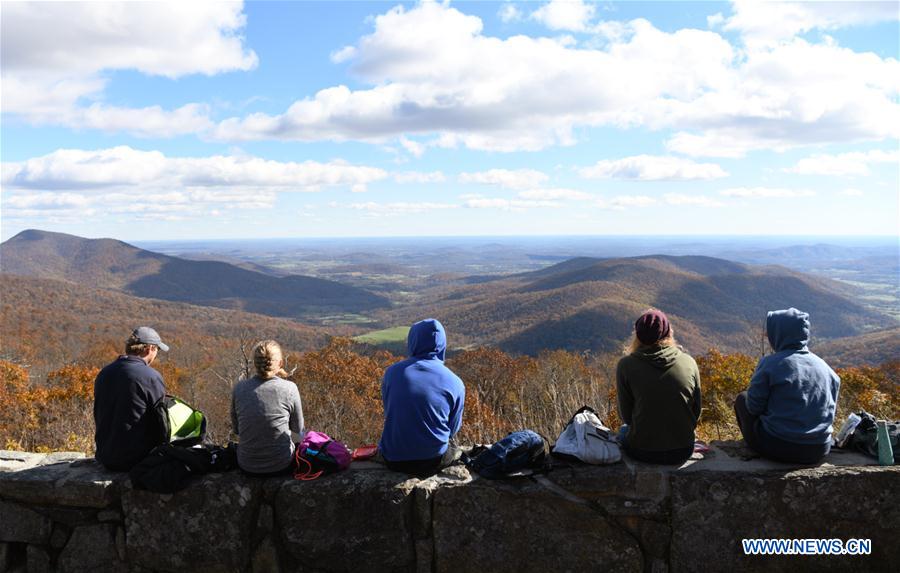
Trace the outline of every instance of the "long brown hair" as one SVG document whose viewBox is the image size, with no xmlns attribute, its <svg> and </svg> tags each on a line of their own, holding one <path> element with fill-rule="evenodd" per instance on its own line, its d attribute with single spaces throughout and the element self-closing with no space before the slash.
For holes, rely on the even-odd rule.
<svg viewBox="0 0 900 573">
<path fill-rule="evenodd" d="M 642 343 L 635 334 L 629 344 L 626 345 L 624 349 L 624 354 L 630 354 L 644 348 L 648 348 L 654 346 L 660 346 L 665 347 L 678 345 L 674 337 L 674 328 L 670 326 L 670 330 L 668 335 L 664 338 L 657 341 L 652 344 L 648 345 Z"/>
</svg>

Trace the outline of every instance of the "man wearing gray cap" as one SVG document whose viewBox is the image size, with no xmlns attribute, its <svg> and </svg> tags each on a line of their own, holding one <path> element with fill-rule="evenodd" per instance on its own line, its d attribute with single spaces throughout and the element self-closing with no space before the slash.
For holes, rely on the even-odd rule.
<svg viewBox="0 0 900 573">
<path fill-rule="evenodd" d="M 134 330 L 125 344 L 125 353 L 100 371 L 94 382 L 94 407 L 96 459 L 108 469 L 116 471 L 127 471 L 143 459 L 159 443 L 159 429 L 153 413 L 153 405 L 166 394 L 162 377 L 159 372 L 150 367 L 160 350 L 168 352 L 169 348 L 154 329 L 144 326 Z"/>
</svg>

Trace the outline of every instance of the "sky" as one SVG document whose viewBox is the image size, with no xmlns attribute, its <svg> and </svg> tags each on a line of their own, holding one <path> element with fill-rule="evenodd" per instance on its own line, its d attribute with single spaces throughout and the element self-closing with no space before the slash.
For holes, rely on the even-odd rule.
<svg viewBox="0 0 900 573">
<path fill-rule="evenodd" d="M 0 239 L 30 228 L 128 240 L 179 240 L 231 238 L 544 235 L 900 235 L 900 3 L 894 2 L 440 2 L 59 3 L 3 1 L 0 74 Z"/>
</svg>

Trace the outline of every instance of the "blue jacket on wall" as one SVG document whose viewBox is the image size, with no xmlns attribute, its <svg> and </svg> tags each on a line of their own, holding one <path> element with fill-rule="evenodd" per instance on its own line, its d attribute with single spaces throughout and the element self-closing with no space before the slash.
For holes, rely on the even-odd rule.
<svg viewBox="0 0 900 573">
<path fill-rule="evenodd" d="M 390 461 L 428 460 L 441 456 L 447 449 L 449 441 L 461 428 L 465 394 L 465 388 L 460 378 L 443 364 L 447 338 L 443 326 L 436 319 L 427 319 L 414 324 L 409 331 L 407 342 L 409 358 L 390 366 L 385 372 L 381 388 L 385 420 L 379 447 L 384 458 Z"/>
</svg>

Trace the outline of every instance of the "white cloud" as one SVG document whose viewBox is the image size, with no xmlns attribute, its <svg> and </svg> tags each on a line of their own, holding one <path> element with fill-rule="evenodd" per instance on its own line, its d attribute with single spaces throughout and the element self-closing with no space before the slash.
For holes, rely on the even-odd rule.
<svg viewBox="0 0 900 573">
<path fill-rule="evenodd" d="M 293 104 L 281 115 L 258 114 L 229 118 L 219 124 L 212 137 L 223 140 L 275 139 L 304 141 L 329 140 L 357 140 L 381 143 L 402 136 L 435 135 L 434 145 L 498 151 L 538 150 L 554 144 L 574 145 L 573 128 L 583 125 L 631 126 L 645 121 L 644 107 L 658 99 L 691 100 L 725 80 L 734 55 L 729 43 L 715 33 L 693 29 L 666 34 L 642 19 L 623 24 L 629 33 L 603 50 L 574 48 L 568 41 L 519 35 L 504 39 L 483 35 L 481 20 L 448 6 L 427 2 L 408 9 L 399 6 L 374 19 L 375 31 L 359 40 L 349 70 L 372 88 L 353 90 L 343 85 L 329 87 Z"/>
<path fill-rule="evenodd" d="M 794 198 L 815 196 L 815 192 L 810 190 L 802 189 L 777 188 L 761 187 L 738 187 L 720 191 L 721 194 L 725 196 L 745 198 Z"/>
<path fill-rule="evenodd" d="M 871 24 L 884 21 L 896 21 L 898 17 L 898 9 L 895 2 L 868 2 L 848 1 L 826 2 L 761 2 L 757 0 L 737 0 L 733 3 L 733 15 L 725 21 L 724 30 L 739 31 L 748 46 L 768 46 L 814 29 L 831 30 L 848 27 Z"/>
<path fill-rule="evenodd" d="M 871 150 L 867 152 L 853 152 L 836 155 L 814 155 L 800 160 L 792 167 L 784 171 L 800 174 L 839 176 L 865 176 L 870 174 L 870 163 L 900 163 L 900 151 Z"/>
<path fill-rule="evenodd" d="M 703 196 L 679 194 L 675 193 L 667 193 L 663 195 L 663 197 L 666 203 L 672 205 L 689 205 L 705 207 L 722 207 L 726 205 L 722 202 L 708 197 Z"/>
<path fill-rule="evenodd" d="M 592 194 L 582 191 L 569 189 L 555 188 L 550 189 L 535 189 L 518 192 L 518 196 L 524 199 L 539 200 L 548 200 L 552 201 L 559 200 L 587 200 L 593 198 Z"/>
<path fill-rule="evenodd" d="M 853 188 L 848 188 L 839 192 L 839 194 L 845 196 L 856 197 L 863 196 L 864 192 L 861 190 Z"/>
<path fill-rule="evenodd" d="M 353 58 L 356 54 L 356 49 L 352 46 L 346 46 L 332 53 L 330 57 L 331 61 L 335 63 L 341 63 L 348 60 Z"/>
<path fill-rule="evenodd" d="M 79 128 L 128 131 L 140 135 L 169 136 L 209 129 L 211 125 L 204 105 L 188 104 L 171 111 L 155 106 L 136 109 L 105 103 L 82 107 L 83 100 L 101 98 L 107 82 L 104 72 L 119 70 L 136 70 L 144 74 L 176 78 L 191 74 L 211 75 L 234 70 L 249 70 L 257 65 L 257 54 L 244 48 L 240 33 L 246 23 L 241 3 L 187 2 L 172 3 L 24 2 L 3 2 L 2 7 L 2 90 L 4 113 L 18 114 L 35 123 L 58 124 Z"/>
<path fill-rule="evenodd" d="M 896 58 L 855 52 L 828 40 L 818 44 L 792 36 L 812 29 L 826 30 L 896 18 L 895 3 L 737 3 L 727 22 L 709 21 L 748 37 L 768 34 L 778 41 L 747 42 L 739 51 L 716 31 L 689 29 L 666 32 L 641 19 L 603 22 L 589 29 L 598 38 L 598 45 L 575 45 L 571 39 L 513 36 L 502 38 L 485 34 L 481 20 L 445 3 L 425 2 L 410 8 L 396 7 L 374 18 L 374 31 L 332 54 L 332 61 L 345 63 L 361 89 L 335 84 L 297 100 L 281 114 L 258 113 L 228 118 L 213 125 L 206 105 L 186 102 L 172 109 L 153 106 L 135 109 L 103 97 L 110 70 L 130 70 L 168 77 L 251 69 L 258 62 L 241 37 L 245 21 L 241 5 L 197 2 L 175 4 L 3 3 L 2 68 L 4 112 L 22 115 L 31 122 L 163 137 L 190 134 L 230 142 L 253 140 L 396 142 L 416 158 L 430 145 L 506 152 L 575 144 L 582 127 L 603 126 L 673 131 L 666 148 L 690 156 L 738 157 L 757 149 L 780 151 L 800 146 L 900 138 L 900 65 Z M 596 5 L 579 2 L 551 2 L 534 11 L 561 29 L 584 29 Z M 559 9 L 576 16 L 552 16 Z"/>
<path fill-rule="evenodd" d="M 658 203 L 656 199 L 646 196 L 618 196 L 611 199 L 601 199 L 596 202 L 595 206 L 602 209 L 623 210 L 632 207 L 640 208 L 652 206 Z"/>
<path fill-rule="evenodd" d="M 639 155 L 615 160 L 601 160 L 591 167 L 583 168 L 578 171 L 584 178 L 611 178 L 644 181 L 653 181 L 706 180 L 727 177 L 728 173 L 722 169 L 719 165 L 710 163 L 697 163 L 689 159 L 643 155 Z"/>
<path fill-rule="evenodd" d="M 414 183 L 416 184 L 439 183 L 446 181 L 445 175 L 440 171 L 435 171 L 431 172 L 405 172 L 395 173 L 393 177 L 397 183 L 406 184 Z"/>
<path fill-rule="evenodd" d="M 725 22 L 725 18 L 722 13 L 717 13 L 707 17 L 707 23 L 708 27 L 713 28 L 717 27 L 721 25 Z"/>
<path fill-rule="evenodd" d="M 563 30 L 581 32 L 588 30 L 595 11 L 595 5 L 586 4 L 581 0 L 552 0 L 548 3 L 543 5 L 532 13 L 529 17 L 554 30 Z"/>
<path fill-rule="evenodd" d="M 161 190 L 142 192 L 115 191 L 107 192 L 85 192 L 81 193 L 23 190 L 18 190 L 4 194 L 2 201 L 4 218 L 33 221 L 44 220 L 51 222 L 83 222 L 87 217 L 124 215 L 131 221 L 186 220 L 219 209 L 232 211 L 239 210 L 271 209 L 275 205 L 276 193 L 269 191 L 230 189 L 211 190 L 200 188 L 174 192 Z"/>
<path fill-rule="evenodd" d="M 501 169 L 492 169 L 487 171 L 469 173 L 465 172 L 459 174 L 458 179 L 460 183 L 493 185 L 509 189 L 529 189 L 539 187 L 548 180 L 548 176 L 544 173 L 536 170 L 528 169 L 511 170 Z"/>
<path fill-rule="evenodd" d="M 502 22 L 507 23 L 519 20 L 523 18 L 522 12 L 513 4 L 508 2 L 503 4 L 498 12 L 498 16 Z"/>
<path fill-rule="evenodd" d="M 12 208 L 15 209 L 39 209 L 73 208 L 84 207 L 89 205 L 91 201 L 87 196 L 81 194 L 65 192 L 67 193 L 45 193 L 15 194 L 11 196 L 3 196 L 4 209 Z"/>
<path fill-rule="evenodd" d="M 344 186 L 359 189 L 369 183 L 385 179 L 388 173 L 379 168 L 354 165 L 339 161 L 324 163 L 309 161 L 300 163 L 275 161 L 252 157 L 216 156 L 197 158 L 167 157 L 158 151 L 142 151 L 123 146 L 93 151 L 64 149 L 19 163 L 3 163 L 2 183 L 12 188 L 39 190 L 66 190 L 117 188 L 143 192 L 166 190 L 192 189 L 198 192 L 214 192 L 218 198 L 229 189 L 241 195 L 246 192 L 305 191 L 317 191 L 324 187 Z"/>
<path fill-rule="evenodd" d="M 411 140 L 405 137 L 400 137 L 399 141 L 401 145 L 407 152 L 415 157 L 420 157 L 425 153 L 426 145 L 413 140 Z"/>
<path fill-rule="evenodd" d="M 516 210 L 522 210 L 534 208 L 554 208 L 562 206 L 558 202 L 545 200 L 535 200 L 492 198 L 470 198 L 465 200 L 464 206 L 468 208 L 487 209 Z"/>
<path fill-rule="evenodd" d="M 754 149 L 783 150 L 799 146 L 900 138 L 900 62 L 870 52 L 858 53 L 831 43 L 813 44 L 800 38 L 743 51 L 735 50 L 723 36 L 708 30 L 684 29 L 666 33 L 643 19 L 605 24 L 602 48 L 575 46 L 564 40 L 516 35 L 504 39 L 485 35 L 481 20 L 442 3 L 426 2 L 409 9 L 397 7 L 374 19 L 374 31 L 357 41 L 349 70 L 371 88 L 354 90 L 344 85 L 331 86 L 293 104 L 281 115 L 256 114 L 230 118 L 219 124 L 212 137 L 223 140 L 355 140 L 381 143 L 404 136 L 434 136 L 429 145 L 497 151 L 539 150 L 552 145 L 573 145 L 580 126 L 605 126 L 674 131 L 666 146 L 673 151 L 694 156 L 739 157 Z"/>
<path fill-rule="evenodd" d="M 835 45 L 813 44 L 797 39 L 770 49 L 750 51 L 725 84 L 700 96 L 688 104 L 675 101 L 661 102 L 654 113 L 660 114 L 656 120 L 685 130 L 675 134 L 666 144 L 670 150 L 694 156 L 740 157 L 753 150 L 763 149 L 780 151 L 799 146 L 889 139 L 900 137 L 900 105 L 896 99 L 900 91 L 900 62 L 893 58 L 883 59 L 873 53 L 858 53 Z"/>
<path fill-rule="evenodd" d="M 202 2 L 138 3 L 4 3 L 2 10 L 2 59 L 4 71 L 72 73 L 95 73 L 103 70 L 132 69 L 148 74 L 173 78 L 196 73 L 211 75 L 226 71 L 251 69 L 258 63 L 255 53 L 245 50 L 239 31 L 246 25 L 241 2 L 223 3 Z"/>
<path fill-rule="evenodd" d="M 370 216 L 375 217 L 404 215 L 420 213 L 429 211 L 450 209 L 457 208 L 458 205 L 446 203 L 424 202 L 420 203 L 416 202 L 394 202 L 388 203 L 366 202 L 364 203 L 353 203 L 347 206 L 354 210 L 363 211 Z M 332 207 L 338 207 L 339 205 L 333 203 Z"/>
</svg>

